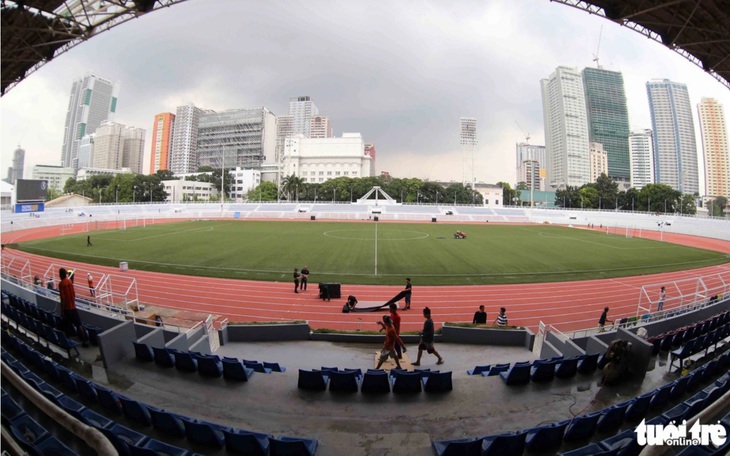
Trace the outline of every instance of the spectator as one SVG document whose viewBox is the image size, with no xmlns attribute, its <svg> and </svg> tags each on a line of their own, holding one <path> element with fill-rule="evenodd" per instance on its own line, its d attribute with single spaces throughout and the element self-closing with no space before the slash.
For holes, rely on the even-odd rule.
<svg viewBox="0 0 730 456">
<path fill-rule="evenodd" d="M 598 333 L 606 331 L 605 330 L 605 326 L 607 322 L 608 322 L 612 324 L 615 322 L 612 320 L 608 320 L 607 318 L 607 314 L 609 310 L 609 307 L 605 307 L 599 319 L 598 325 L 599 327 Z"/>
<path fill-rule="evenodd" d="M 400 361 L 395 352 L 395 346 L 399 344 L 403 346 L 402 342 L 396 333 L 392 320 L 389 315 L 384 315 L 381 321 L 375 322 L 381 326 L 381 331 L 385 329 L 385 337 L 384 346 L 381 352 L 379 360 L 376 369 L 379 369 L 386 360 L 391 356 L 394 360 L 397 368 L 401 369 Z"/>
<path fill-rule="evenodd" d="M 473 324 L 486 324 L 487 320 L 487 314 L 485 311 L 485 306 L 480 304 L 479 309 L 479 310 L 475 312 L 473 319 Z"/>
<path fill-rule="evenodd" d="M 68 277 L 68 271 L 64 268 L 60 268 L 59 273 L 60 280 L 59 285 L 59 294 L 61 303 L 62 315 L 67 335 L 72 336 L 75 330 L 84 347 L 88 346 L 88 339 L 85 331 L 82 325 L 81 320 L 75 302 L 75 292 L 74 285 Z"/>
<path fill-rule="evenodd" d="M 299 293 L 300 281 L 301 274 L 297 268 L 295 268 L 293 273 L 294 285 L 294 291 L 295 293 Z"/>
<path fill-rule="evenodd" d="M 308 279 L 310 272 L 307 267 L 305 264 L 305 266 L 301 271 L 301 277 L 300 290 L 302 291 L 306 291 L 307 289 Z"/>
<path fill-rule="evenodd" d="M 438 360 L 436 364 L 440 365 L 444 363 L 444 360 L 434 347 L 434 335 L 435 333 L 434 324 L 431 318 L 431 310 L 426 306 L 423 310 L 423 315 L 425 319 L 423 329 L 420 333 L 421 339 L 418 348 L 419 349 L 417 359 L 412 365 L 415 366 L 419 366 L 422 354 L 424 350 L 431 354 L 437 355 Z"/>
<path fill-rule="evenodd" d="M 499 326 L 507 326 L 508 324 L 508 319 L 506 315 L 506 310 L 504 307 L 500 307 L 500 312 L 494 322 L 495 323 Z"/>
</svg>

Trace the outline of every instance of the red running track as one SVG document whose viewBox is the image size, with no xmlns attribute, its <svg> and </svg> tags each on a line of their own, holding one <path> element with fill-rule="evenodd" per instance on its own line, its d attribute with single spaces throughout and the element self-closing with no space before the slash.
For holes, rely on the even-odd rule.
<svg viewBox="0 0 730 456">
<path fill-rule="evenodd" d="M 510 325 L 525 326 L 535 330 L 541 321 L 564 332 L 570 332 L 595 326 L 604 306 L 610 308 L 609 319 L 636 315 L 642 286 L 679 281 L 722 273 L 725 281 L 730 281 L 730 263 L 718 266 L 668 273 L 600 280 L 506 285 L 436 286 L 413 282 L 412 311 L 402 311 L 402 330 L 415 331 L 422 327 L 423 318 L 420 309 L 430 306 L 435 322 L 470 322 L 479 305 L 485 305 L 490 323 L 496 318 L 499 308 L 505 306 Z M 150 305 L 182 311 L 217 315 L 232 321 L 270 321 L 307 320 L 313 328 L 376 330 L 375 323 L 383 313 L 341 313 L 345 296 L 356 295 L 361 304 L 385 302 L 401 290 L 401 286 L 342 285 L 343 299 L 324 302 L 317 297 L 317 283 L 316 270 L 310 277 L 310 290 L 294 294 L 292 282 L 268 282 L 210 278 L 131 270 L 122 273 L 116 268 L 64 261 L 64 265 L 77 269 L 82 284 L 77 284 L 77 293 L 89 296 L 83 280 L 88 270 L 96 277 L 106 274 L 136 278 L 139 301 Z M 662 240 L 730 254 L 730 242 L 693 236 L 665 233 Z M 4 243 L 59 235 L 59 227 L 47 227 L 5 234 Z M 34 274 L 42 274 L 59 260 L 7 249 L 12 255 L 30 260 Z M 668 310 L 678 305 L 670 292 L 664 308 Z M 695 282 L 688 282 L 683 291 L 688 293 L 695 290 Z M 642 237 L 659 237 L 661 233 L 645 232 Z M 721 281 L 710 278 L 708 286 L 717 286 Z"/>
</svg>

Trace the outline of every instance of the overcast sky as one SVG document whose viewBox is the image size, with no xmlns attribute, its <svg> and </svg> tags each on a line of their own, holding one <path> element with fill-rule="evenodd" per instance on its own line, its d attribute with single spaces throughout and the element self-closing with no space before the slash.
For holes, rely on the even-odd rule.
<svg viewBox="0 0 730 456">
<path fill-rule="evenodd" d="M 6 177 L 14 149 L 20 144 L 26 151 L 25 178 L 30 178 L 33 164 L 60 164 L 64 122 L 72 81 L 88 71 L 121 83 L 116 122 L 146 129 L 145 168 L 147 172 L 153 116 L 190 102 L 201 108 L 219 110 L 265 107 L 277 115 L 287 114 L 289 97 L 310 95 L 323 115 L 331 117 L 336 137 L 345 132 L 360 132 L 366 142 L 376 145 L 376 172 L 387 171 L 396 177 L 462 181 L 463 162 L 459 139 L 459 117 L 477 117 L 479 143 L 474 158 L 477 181 L 515 183 L 515 144 L 529 134 L 531 144 L 544 144 L 540 83 L 561 64 L 580 68 L 593 65 L 601 33 L 599 56 L 602 67 L 624 73 L 631 129 L 651 128 L 645 83 L 657 77 L 687 84 L 697 125 L 696 105 L 702 97 L 714 97 L 730 110 L 730 90 L 679 55 L 633 31 L 596 16 L 546 0 L 400 0 L 396 2 L 353 0 L 267 1 L 191 0 L 123 24 L 78 46 L 40 69 L 0 99 L 2 178 Z"/>
</svg>

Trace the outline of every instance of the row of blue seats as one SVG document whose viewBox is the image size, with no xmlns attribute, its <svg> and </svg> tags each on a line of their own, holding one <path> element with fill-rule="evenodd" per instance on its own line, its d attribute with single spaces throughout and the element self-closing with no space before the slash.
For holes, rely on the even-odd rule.
<svg viewBox="0 0 730 456">
<path fill-rule="evenodd" d="M 679 361 L 677 366 L 680 370 L 685 359 L 704 351 L 705 357 L 711 348 L 716 349 L 718 343 L 730 335 L 730 323 L 718 327 L 704 334 L 685 342 L 680 348 L 670 352 L 670 362 L 669 369 L 671 370 L 675 360 Z"/>
<path fill-rule="evenodd" d="M 678 424 L 690 419 L 709 406 L 730 390 L 730 377 L 726 366 L 724 375 L 719 379 L 681 403 L 650 420 L 645 421 L 647 425 L 654 424 L 668 425 L 673 422 Z M 626 442 L 624 451 L 630 454 L 639 454 L 642 448 L 637 441 L 637 436 L 633 428 L 623 432 L 614 438 L 606 439 L 562 454 L 562 456 L 586 456 L 600 454 L 615 449 L 615 442 L 620 441 Z M 726 455 L 730 449 L 730 438 L 721 447 L 709 447 L 707 452 L 703 452 L 698 454 L 707 454 Z M 730 422 L 726 421 L 729 415 L 725 419 L 725 433 L 730 436 Z M 699 369 L 691 374 L 702 378 L 705 374 L 703 370 Z M 666 385 L 655 391 L 663 391 L 670 385 Z M 646 400 L 643 394 L 634 400 Z"/>
<path fill-rule="evenodd" d="M 153 362 L 158 366 L 166 368 L 174 368 L 186 372 L 197 372 L 204 376 L 217 377 L 223 377 L 227 379 L 246 381 L 256 372 L 264 373 L 285 372 L 286 368 L 277 363 L 261 362 L 253 360 L 240 360 L 234 357 L 221 357 L 217 355 L 188 351 L 183 351 L 164 347 L 153 347 L 143 343 L 133 342 L 137 359 L 146 362 Z"/>
<path fill-rule="evenodd" d="M 515 366 L 528 366 L 538 372 L 532 380 L 537 381 L 550 380 L 555 377 L 562 378 L 570 378 L 579 373 L 588 375 L 595 371 L 599 363 L 600 354 L 586 354 L 573 357 L 565 358 L 561 356 L 548 359 L 542 359 L 531 362 L 519 362 L 514 364 L 514 366 L 509 363 L 477 366 L 473 369 L 467 370 L 467 374 L 472 375 L 495 376 L 508 371 Z"/>
<path fill-rule="evenodd" d="M 24 357 L 29 356 L 30 364 L 36 364 L 38 356 L 48 377 L 90 402 L 97 403 L 112 415 L 122 415 L 134 423 L 145 426 L 152 426 L 155 430 L 173 437 L 185 437 L 192 443 L 213 448 L 225 448 L 234 454 L 268 455 L 280 455 L 299 454 L 314 455 L 318 444 L 317 440 L 284 436 L 276 438 L 272 435 L 234 428 L 173 413 L 135 400 L 94 383 L 45 357 L 10 334 L 6 339 L 10 346 L 27 347 L 19 350 Z M 3 349 L 2 358 L 9 366 L 41 393 L 76 418 L 102 432 L 122 455 L 152 454 L 193 455 L 188 451 L 151 438 L 98 413 L 53 387 L 27 368 Z M 153 454 L 143 450 L 153 450 Z"/>
<path fill-rule="evenodd" d="M 62 318 L 53 312 L 40 308 L 35 304 L 7 292 L 2 292 L 8 299 L 8 305 L 22 312 L 40 322 L 59 330 L 65 330 L 65 326 Z M 89 341 L 94 345 L 98 345 L 98 334 L 104 330 L 91 324 L 81 322 L 89 337 Z"/>
<path fill-rule="evenodd" d="M 685 342 L 704 334 L 722 325 L 730 323 L 730 312 L 726 311 L 709 318 L 684 327 L 651 337 L 647 341 L 653 345 L 653 351 L 655 355 L 662 351 L 667 351 L 680 346 Z"/>
<path fill-rule="evenodd" d="M 726 373 L 730 362 L 730 351 L 718 359 L 662 387 L 627 401 L 571 419 L 516 432 L 491 435 L 475 438 L 433 441 L 433 449 L 438 456 L 451 455 L 493 455 L 520 456 L 525 451 L 556 451 L 564 444 L 573 444 L 589 440 L 596 434 L 613 434 L 626 423 L 636 423 L 645 418 L 650 411 L 663 409 L 670 401 L 679 399 L 689 390 L 697 389 L 701 383 L 719 374 L 723 376 L 685 401 L 645 422 L 649 424 L 667 424 L 672 421 L 679 422 L 690 418 L 708 406 L 730 389 L 730 374 Z M 564 453 L 567 456 L 582 456 L 601 454 L 638 454 L 640 450 L 632 427 L 620 433 L 596 443 Z"/>
<path fill-rule="evenodd" d="M 431 371 L 426 369 L 412 372 L 396 369 L 391 370 L 390 374 L 381 369 L 369 369 L 363 374 L 360 369 L 351 369 L 323 368 L 319 370 L 311 370 L 299 369 L 298 388 L 313 391 L 324 391 L 328 389 L 334 392 L 344 392 L 355 393 L 359 391 L 365 394 L 372 393 L 418 393 L 422 391 L 431 392 L 445 392 L 453 390 L 452 377 L 452 372 Z"/>
<path fill-rule="evenodd" d="M 519 362 L 512 365 L 508 370 L 499 373 L 499 377 L 508 385 L 523 385 L 527 384 L 531 381 L 539 382 L 552 380 L 556 376 L 560 378 L 569 378 L 575 376 L 578 371 L 585 374 L 593 372 L 601 363 L 598 354 L 592 354 L 579 357 L 573 357 L 565 359 L 538 360 L 532 363 L 528 362 Z"/>
<path fill-rule="evenodd" d="M 8 323 L 14 322 L 17 330 L 23 330 L 27 337 L 31 338 L 35 337 L 35 342 L 50 349 L 50 345 L 56 346 L 66 352 L 67 356 L 71 358 L 73 350 L 79 356 L 78 347 L 81 344 L 71 339 L 62 331 L 51 327 L 13 309 L 3 309 L 3 315 L 8 316 Z"/>
</svg>

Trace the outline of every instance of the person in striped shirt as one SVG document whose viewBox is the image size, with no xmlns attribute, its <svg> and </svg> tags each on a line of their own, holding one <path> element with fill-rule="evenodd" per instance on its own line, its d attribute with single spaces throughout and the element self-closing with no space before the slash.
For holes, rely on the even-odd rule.
<svg viewBox="0 0 730 456">
<path fill-rule="evenodd" d="M 508 319 L 506 315 L 506 309 L 503 307 L 501 307 L 500 312 L 494 322 L 495 323 L 499 326 L 507 326 L 508 322 Z"/>
</svg>

